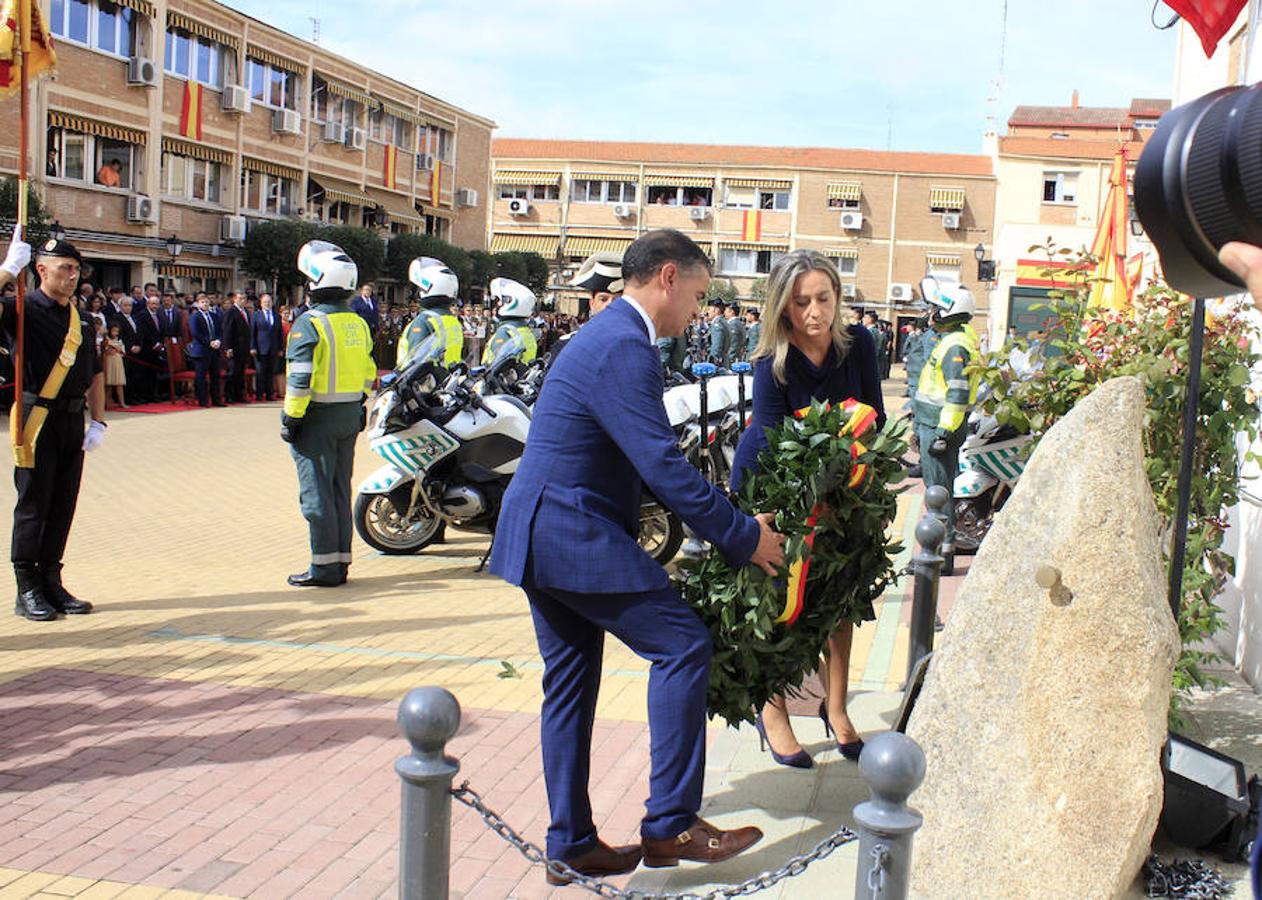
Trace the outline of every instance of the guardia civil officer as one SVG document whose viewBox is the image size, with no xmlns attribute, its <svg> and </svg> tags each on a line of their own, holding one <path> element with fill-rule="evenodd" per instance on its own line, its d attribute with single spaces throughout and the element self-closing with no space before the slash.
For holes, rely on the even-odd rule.
<svg viewBox="0 0 1262 900">
<path fill-rule="evenodd" d="M 402 369 L 423 354 L 433 362 L 449 368 L 463 359 L 463 328 L 459 319 L 452 311 L 459 289 L 458 277 L 444 262 L 430 257 L 419 257 L 409 264 L 408 279 L 416 288 L 421 309 L 408 326 L 399 342 L 396 362 L 397 368 Z"/>
<path fill-rule="evenodd" d="M 85 452 L 99 447 L 105 431 L 103 374 L 96 347 L 94 319 L 80 316 L 73 298 L 84 266 L 79 251 L 66 241 L 51 240 L 40 246 L 34 261 L 41 286 L 26 295 L 23 351 L 24 389 L 22 396 L 23 432 L 15 452 L 14 478 L 17 496 L 14 514 L 11 551 L 17 585 L 16 614 L 34 621 L 49 621 L 61 614 L 87 614 L 93 605 L 71 595 L 61 583 L 62 560 L 78 497 Z M 14 280 L 30 258 L 31 250 L 16 233 L 1 268 L 0 286 Z M 9 349 L 16 345 L 17 311 L 14 297 L 5 297 L 0 308 L 0 330 Z M 92 417 L 85 434 L 84 410 Z"/>
<path fill-rule="evenodd" d="M 975 301 L 967 288 L 956 282 L 940 282 L 933 276 L 921 281 L 922 295 L 931 309 L 930 326 L 939 336 L 921 371 L 913 399 L 916 428 L 921 454 L 924 486 L 940 485 L 952 496 L 960 449 L 967 435 L 966 425 L 969 409 L 976 401 L 980 374 L 965 372 L 980 356 L 978 336 L 969 323 L 975 311 Z M 947 561 L 945 573 L 952 574 L 954 551 L 954 502 L 948 502 L 945 540 L 941 552 Z"/>
<path fill-rule="evenodd" d="M 725 303 L 720 299 L 716 298 L 709 301 L 707 309 L 707 317 L 709 325 L 708 342 L 708 361 L 721 368 L 726 365 L 728 341 L 728 333 L 724 318 Z"/>
<path fill-rule="evenodd" d="M 528 287 L 508 278 L 494 278 L 490 284 L 490 293 L 494 301 L 498 302 L 501 322 L 488 343 L 482 359 L 483 364 L 490 364 L 507 355 L 515 356 L 521 363 L 529 363 L 535 359 L 538 351 L 536 337 L 526 322 L 534 313 L 537 298 Z"/>
<path fill-rule="evenodd" d="M 288 577 L 289 585 L 328 587 L 344 584 L 352 557 L 351 477 L 356 436 L 365 427 L 364 401 L 376 378 L 372 337 L 368 325 L 348 305 L 357 284 L 358 271 L 354 262 L 339 246 L 323 241 L 310 241 L 299 250 L 298 269 L 309 281 L 310 307 L 293 323 L 286 349 L 287 373 L 281 436 L 289 444 L 297 467 L 301 511 L 309 526 L 311 557 L 309 570 Z"/>
<path fill-rule="evenodd" d="M 570 287 L 589 292 L 589 319 L 597 315 L 622 294 L 624 287 L 621 271 L 622 253 L 617 251 L 602 251 L 588 257 L 581 265 L 570 283 Z M 577 329 L 561 336 L 551 350 L 549 368 L 555 364 L 560 354 L 578 332 Z"/>
</svg>

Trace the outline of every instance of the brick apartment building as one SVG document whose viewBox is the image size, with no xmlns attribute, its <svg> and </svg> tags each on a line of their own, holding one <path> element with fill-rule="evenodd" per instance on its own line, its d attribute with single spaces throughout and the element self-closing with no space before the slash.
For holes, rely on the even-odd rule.
<svg viewBox="0 0 1262 900">
<path fill-rule="evenodd" d="M 209 0 L 40 0 L 59 55 L 56 79 L 42 81 L 34 92 L 31 173 L 51 213 L 93 264 L 96 283 L 125 285 L 160 279 L 181 290 L 244 285 L 235 260 L 249 222 L 288 217 L 377 228 L 383 237 L 402 232 L 427 232 L 470 248 L 484 248 L 492 122 Z M 0 104 L 0 173 L 17 172 L 18 102 Z M 201 139 L 186 114 L 186 95 L 201 93 Z M 173 235 L 182 243 L 182 254 L 173 259 L 166 246 Z M 395 159 L 393 185 L 387 180 L 387 153 Z"/>
<path fill-rule="evenodd" d="M 984 322 L 986 292 L 978 286 L 974 248 L 981 243 L 989 254 L 996 187 L 991 158 L 981 156 L 832 149 L 537 140 L 498 138 L 493 143 L 495 174 L 489 226 L 491 250 L 535 250 L 552 261 L 557 284 L 563 283 L 584 257 L 598 248 L 623 248 L 642 232 L 661 227 L 679 228 L 704 246 L 716 262 L 716 276 L 730 279 L 741 296 L 749 299 L 752 286 L 780 254 L 796 248 L 817 248 L 837 261 L 845 284 L 846 303 L 876 310 L 893 321 L 916 315 L 917 283 L 928 271 L 961 278 L 977 294 Z"/>
</svg>

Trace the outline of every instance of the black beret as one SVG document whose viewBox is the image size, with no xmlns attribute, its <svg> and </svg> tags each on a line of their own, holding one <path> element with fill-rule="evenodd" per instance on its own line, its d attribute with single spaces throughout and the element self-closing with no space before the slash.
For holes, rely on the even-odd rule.
<svg viewBox="0 0 1262 900">
<path fill-rule="evenodd" d="M 720 298 L 711 298 L 708 302 L 708 306 L 715 307 L 722 309 L 726 308 L 727 304 Z"/>
<path fill-rule="evenodd" d="M 38 248 L 37 255 L 44 256 L 75 259 L 82 267 L 83 259 L 79 251 L 69 241 L 49 239 Z"/>
</svg>

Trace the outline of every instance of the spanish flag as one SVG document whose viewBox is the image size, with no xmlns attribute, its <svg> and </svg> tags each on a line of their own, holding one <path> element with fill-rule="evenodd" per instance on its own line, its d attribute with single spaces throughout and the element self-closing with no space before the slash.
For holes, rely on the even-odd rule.
<svg viewBox="0 0 1262 900">
<path fill-rule="evenodd" d="M 28 64 L 28 80 L 52 74 L 56 64 L 54 46 L 43 19 L 39 4 L 33 0 L 3 0 L 0 4 L 0 97 L 14 96 L 19 92 L 21 64 Z M 22 20 L 24 13 L 30 16 L 30 42 L 29 61 L 21 60 L 21 38 Z"/>
<path fill-rule="evenodd" d="M 183 99 L 183 106 L 180 121 L 180 135 L 185 138 L 198 141 L 202 141 L 202 105 L 204 89 L 201 84 L 190 79 L 186 81 Z"/>
<path fill-rule="evenodd" d="M 397 156 L 398 152 L 396 146 L 392 144 L 386 144 L 384 150 L 383 181 L 384 187 L 388 189 L 396 189 Z"/>
<path fill-rule="evenodd" d="M 441 177 L 442 163 L 435 159 L 430 181 L 431 201 L 431 205 L 435 207 L 440 206 L 441 192 Z"/>
<path fill-rule="evenodd" d="M 761 210 L 746 210 L 743 215 L 742 241 L 747 242 L 757 242 L 761 240 Z"/>
</svg>

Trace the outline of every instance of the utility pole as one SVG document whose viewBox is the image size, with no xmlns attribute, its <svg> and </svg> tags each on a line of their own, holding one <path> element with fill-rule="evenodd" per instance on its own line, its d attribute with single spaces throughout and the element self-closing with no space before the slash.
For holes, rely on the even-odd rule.
<svg viewBox="0 0 1262 900">
<path fill-rule="evenodd" d="M 314 17 L 309 17 L 309 20 L 312 24 L 312 43 L 316 45 L 320 45 L 320 33 L 321 19 Z"/>
</svg>

